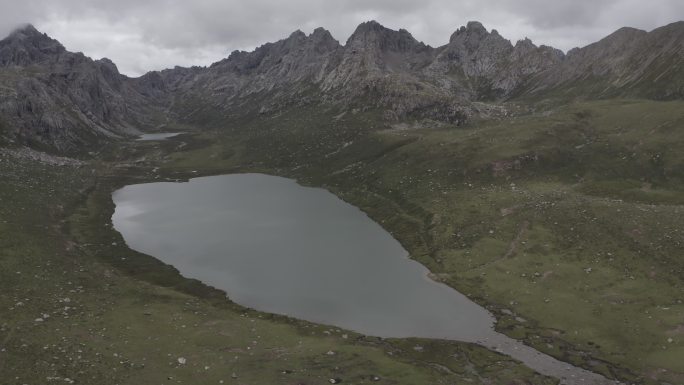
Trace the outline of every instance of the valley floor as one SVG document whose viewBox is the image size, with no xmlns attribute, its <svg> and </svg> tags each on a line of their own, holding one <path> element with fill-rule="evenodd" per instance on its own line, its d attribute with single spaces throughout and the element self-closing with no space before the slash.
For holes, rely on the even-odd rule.
<svg viewBox="0 0 684 385">
<path fill-rule="evenodd" d="M 96 160 L 82 164 L 54 165 L 8 153 L 1 154 L 0 215 L 0 377 L 18 384 L 73 380 L 82 383 L 324 383 L 335 377 L 350 383 L 372 383 L 374 375 L 391 384 L 456 383 L 555 383 L 500 355 L 469 344 L 421 340 L 382 340 L 244 309 L 225 300 L 222 293 L 181 277 L 171 268 L 128 249 L 109 223 L 113 208 L 109 193 L 124 184 L 235 172 L 260 172 L 296 178 L 300 183 L 325 187 L 363 210 L 394 235 L 415 258 L 432 270 L 432 277 L 459 290 L 497 314 L 499 330 L 559 358 L 621 380 L 638 383 L 680 383 L 684 381 L 684 155 L 684 107 L 682 103 L 619 100 L 584 103 L 463 127 L 421 128 L 381 127 L 377 115 L 299 110 L 207 127 L 161 142 L 120 143 L 102 150 Z"/>
</svg>

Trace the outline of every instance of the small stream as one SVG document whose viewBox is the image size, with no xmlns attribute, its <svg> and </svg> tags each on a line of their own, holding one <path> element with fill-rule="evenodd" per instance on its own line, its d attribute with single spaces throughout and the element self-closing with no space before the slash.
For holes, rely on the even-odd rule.
<svg viewBox="0 0 684 385">
<path fill-rule="evenodd" d="M 489 312 L 452 288 L 429 279 L 427 268 L 409 258 L 407 251 L 388 233 L 359 209 L 343 201 L 324 189 L 304 187 L 289 179 L 261 174 L 237 174 L 192 179 L 184 183 L 161 182 L 126 186 L 112 194 L 116 207 L 112 221 L 132 249 L 148 254 L 176 267 L 184 275 L 223 290 L 237 303 L 258 310 L 336 326 L 373 336 L 434 338 L 473 342 L 513 357 L 540 373 L 561 379 L 565 385 L 615 383 L 599 375 L 554 359 L 494 330 L 495 319 Z"/>
</svg>

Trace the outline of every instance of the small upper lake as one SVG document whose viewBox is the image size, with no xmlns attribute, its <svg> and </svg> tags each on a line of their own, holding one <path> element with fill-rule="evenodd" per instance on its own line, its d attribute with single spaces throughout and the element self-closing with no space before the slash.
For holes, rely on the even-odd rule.
<svg viewBox="0 0 684 385">
<path fill-rule="evenodd" d="M 183 133 L 179 132 L 175 132 L 177 133 L 152 133 L 144 134 L 140 135 L 137 139 L 139 141 L 155 141 L 164 140 L 168 138 L 174 137 L 179 135 Z"/>
<path fill-rule="evenodd" d="M 590 384 L 602 379 L 593 374 L 555 360 L 493 330 L 494 319 L 490 313 L 453 289 L 429 279 L 427 268 L 409 258 L 408 254 L 396 240 L 362 211 L 323 189 L 304 187 L 289 179 L 259 174 L 238 174 L 193 179 L 184 183 L 169 182 L 131 185 L 114 192 L 115 213 L 112 218 L 114 226 L 123 236 L 129 247 L 157 258 L 176 267 L 182 274 L 223 290 L 236 303 L 259 310 L 337 326 L 370 335 L 385 337 L 424 337 L 476 342 L 517 358 L 542 373 L 558 377 L 585 378 L 583 382 L 564 382 Z"/>
</svg>

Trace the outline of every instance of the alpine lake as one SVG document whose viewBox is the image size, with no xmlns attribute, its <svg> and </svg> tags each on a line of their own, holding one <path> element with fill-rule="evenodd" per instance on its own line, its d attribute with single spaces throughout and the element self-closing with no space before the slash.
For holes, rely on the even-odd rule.
<svg viewBox="0 0 684 385">
<path fill-rule="evenodd" d="M 191 179 L 183 183 L 166 182 L 129 185 L 114 192 L 112 197 L 116 207 L 112 220 L 130 248 L 152 256 L 175 267 L 185 276 L 225 291 L 234 302 L 260 311 L 274 313 L 351 330 L 368 335 L 389 338 L 418 337 L 455 340 L 476 343 L 515 358 L 540 373 L 558 378 L 565 384 L 606 384 L 612 382 L 599 375 L 554 359 L 494 330 L 495 318 L 485 309 L 450 287 L 430 279 L 426 268 L 411 258 L 401 244 L 363 212 L 324 189 L 299 186 L 294 180 L 262 174 L 234 174 Z"/>
</svg>

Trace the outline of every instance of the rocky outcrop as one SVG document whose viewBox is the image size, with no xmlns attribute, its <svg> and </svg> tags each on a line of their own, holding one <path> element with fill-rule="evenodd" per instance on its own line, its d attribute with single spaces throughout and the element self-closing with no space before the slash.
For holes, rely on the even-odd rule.
<svg viewBox="0 0 684 385">
<path fill-rule="evenodd" d="M 427 119 L 458 124 L 478 114 L 491 115 L 493 110 L 505 114 L 505 108 L 484 108 L 482 102 L 493 104 L 514 99 L 536 100 L 549 97 L 592 98 L 624 96 L 669 99 L 684 97 L 684 22 L 675 23 L 649 32 L 624 28 L 589 46 L 572 50 L 567 55 L 551 47 L 534 45 L 528 38 L 513 44 L 495 30 L 489 31 L 479 22 L 471 22 L 455 31 L 446 45 L 434 48 L 418 41 L 406 30 L 391 30 L 374 21 L 360 24 L 343 46 L 324 29 L 318 28 L 308 35 L 298 30 L 281 41 L 265 44 L 251 52 L 235 51 L 226 58 L 208 67 L 176 68 L 153 72 L 135 79 L 120 75 L 114 63 L 106 59 L 93 60 L 80 53 L 71 53 L 55 40 L 29 26 L 19 29 L 0 42 L 0 126 L 12 140 L 53 147 L 61 151 L 77 148 L 80 143 L 134 134 L 168 120 L 177 119 L 218 125 L 236 115 L 271 114 L 306 104 L 317 104 L 342 110 L 379 109 L 387 120 Z"/>
</svg>

